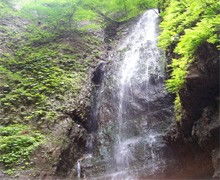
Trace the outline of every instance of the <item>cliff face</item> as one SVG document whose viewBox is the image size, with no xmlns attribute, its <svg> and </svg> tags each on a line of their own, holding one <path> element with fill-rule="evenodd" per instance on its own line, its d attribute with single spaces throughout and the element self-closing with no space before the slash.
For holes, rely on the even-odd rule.
<svg viewBox="0 0 220 180">
<path fill-rule="evenodd" d="M 196 53 L 196 61 L 189 67 L 189 71 L 184 86 L 179 93 L 182 106 L 182 113 L 183 113 L 181 121 L 172 127 L 169 131 L 166 137 L 167 142 L 174 150 L 179 160 L 179 166 L 181 170 L 179 175 L 185 177 L 196 177 L 200 178 L 211 177 L 220 177 L 219 170 L 219 135 L 220 131 L 219 110 L 219 53 L 216 47 L 207 43 L 203 43 L 198 49 Z"/>
<path fill-rule="evenodd" d="M 64 174 L 67 166 L 61 166 L 65 160 L 71 166 L 81 155 L 82 151 L 84 152 L 86 131 L 93 125 L 88 116 L 89 123 L 85 124 L 87 113 L 90 109 L 90 89 L 92 88 L 89 80 L 92 69 L 102 59 L 101 54 L 104 49 L 101 36 L 103 32 L 79 32 L 74 30 L 70 32 L 65 31 L 60 34 L 52 33 L 55 38 L 40 37 L 38 33 L 45 33 L 43 28 L 36 32 L 37 28 L 41 28 L 40 24 L 37 25 L 33 22 L 17 15 L 0 17 L 0 70 L 0 110 L 1 128 L 10 124 L 25 124 L 45 135 L 45 142 L 34 151 L 30 156 L 30 163 L 27 167 L 34 167 L 29 171 L 18 169 L 24 166 L 19 163 L 24 159 L 18 159 L 19 164 L 11 171 L 19 177 L 38 176 L 53 176 L 58 165 Z M 0 178 L 5 178 L 7 169 L 0 156 Z M 73 160 L 68 158 L 67 154 L 74 154 Z M 73 116 L 74 122 L 69 116 Z M 1 150 L 1 155 L 5 154 Z M 59 161 L 61 155 L 63 159 Z M 28 26 L 34 26 L 33 29 Z M 28 137 L 29 133 L 25 133 Z"/>
<path fill-rule="evenodd" d="M 219 138 L 220 132 L 219 109 L 219 40 L 218 36 L 219 30 L 219 7 L 218 2 L 214 0 L 211 2 L 207 0 L 201 1 L 190 1 L 185 2 L 176 0 L 166 1 L 161 0 L 161 13 L 162 19 L 161 26 L 161 34 L 159 38 L 159 44 L 166 52 L 169 65 L 168 78 L 166 86 L 168 90 L 176 95 L 174 103 L 176 120 L 168 131 L 165 137 L 167 143 L 173 150 L 176 156 L 178 162 L 179 172 L 174 172 L 174 176 L 188 178 L 204 178 L 219 177 Z"/>
<path fill-rule="evenodd" d="M 184 115 L 182 121 L 182 127 L 190 132 L 185 131 L 185 135 L 190 135 L 193 129 L 193 128 L 197 128 L 195 122 L 204 116 L 204 113 L 208 113 L 208 109 L 212 108 L 216 108 L 219 99 L 219 54 L 216 47 L 207 43 L 205 43 L 199 47 L 197 51 L 197 58 L 195 63 L 190 66 L 188 75 L 186 78 L 186 82 L 184 86 L 180 91 L 180 97 L 184 111 Z M 192 133 L 196 135 L 196 132 Z"/>
<path fill-rule="evenodd" d="M 216 46 L 204 42 L 197 50 L 195 54 L 196 58 L 194 62 L 190 65 L 187 77 L 184 85 L 181 89 L 179 93 L 182 106 L 182 118 L 180 122 L 173 122 L 173 125 L 169 128 L 167 133 L 164 138 L 169 148 L 174 155 L 175 162 L 170 163 L 165 171 L 165 176 L 171 178 L 204 178 L 219 177 L 219 164 L 220 160 L 219 149 L 219 133 L 220 129 L 219 114 L 219 53 Z M 76 167 L 77 160 L 81 161 L 81 174 L 96 174 L 103 171 L 103 162 L 99 159 L 89 160 L 82 155 L 90 150 L 92 144 L 97 147 L 92 147 L 94 149 L 101 147 L 101 143 L 96 141 L 93 132 L 97 130 L 97 123 L 99 124 L 99 128 L 108 127 L 111 132 L 112 121 L 115 110 L 110 105 L 113 98 L 106 99 L 106 103 L 103 104 L 113 110 L 105 113 L 105 118 L 106 122 L 99 122 L 95 121 L 95 115 L 91 113 L 96 106 L 97 96 L 103 78 L 103 74 L 112 68 L 112 63 L 105 64 L 105 62 L 101 62 L 96 68 L 91 77 L 91 89 L 84 93 L 90 96 L 91 103 L 80 110 L 71 112 L 70 115 L 74 121 L 81 125 L 77 128 L 72 128 L 68 135 L 69 139 L 69 143 L 63 150 L 60 156 L 60 161 L 57 165 L 57 174 L 66 176 L 69 175 L 73 177 L 77 176 Z M 109 132 L 106 130 L 97 141 L 105 141 L 104 147 L 110 146 L 106 139 L 112 141 L 110 137 L 106 135 Z M 106 97 L 114 97 L 116 92 L 111 91 L 106 94 Z M 111 45 L 107 44 L 108 50 L 106 54 L 111 53 L 111 49 L 114 43 Z M 82 112 L 87 116 L 81 116 Z M 104 157 L 106 152 L 102 151 Z M 108 88 L 111 88 L 111 84 L 109 84 Z M 169 52 L 172 56 L 173 52 Z M 80 127 L 80 131 L 76 130 Z M 93 152 L 96 154 L 99 152 Z M 108 93 L 113 92 L 113 94 Z"/>
</svg>

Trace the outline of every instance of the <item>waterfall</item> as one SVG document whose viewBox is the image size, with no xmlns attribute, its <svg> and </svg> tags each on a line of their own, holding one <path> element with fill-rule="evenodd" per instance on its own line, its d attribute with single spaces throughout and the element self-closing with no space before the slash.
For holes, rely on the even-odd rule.
<svg viewBox="0 0 220 180">
<path fill-rule="evenodd" d="M 81 166 L 80 161 L 77 161 L 77 168 L 76 166 L 77 173 L 77 177 L 80 178 L 81 178 Z"/>
<path fill-rule="evenodd" d="M 171 124 L 173 115 L 172 101 L 164 86 L 165 73 L 164 71 L 165 59 L 163 54 L 157 45 L 159 17 L 156 9 L 152 9 L 145 12 L 133 26 L 126 27 L 126 32 L 131 32 L 120 39 L 118 44 L 110 54 L 110 63 L 105 65 L 105 73 L 102 82 L 97 91 L 98 97 L 95 112 L 99 126 L 96 136 L 97 140 L 96 144 L 92 147 L 96 148 L 91 159 L 84 161 L 84 172 L 88 178 L 102 179 L 125 180 L 144 179 L 154 177 L 163 174 L 171 158 L 169 150 L 165 144 L 162 136 L 168 126 Z"/>
<path fill-rule="evenodd" d="M 157 46 L 157 35 L 158 37 L 157 29 L 158 17 L 157 10 L 152 9 L 145 12 L 132 31 L 132 33 L 119 45 L 118 50 L 120 53 L 122 63 L 120 67 L 118 76 L 120 80 L 118 82 L 119 91 L 118 104 L 118 113 L 117 117 L 118 127 L 117 141 L 115 144 L 114 156 L 117 172 L 113 179 L 126 179 L 130 178 L 133 179 L 135 178 L 127 174 L 135 169 L 137 166 L 136 164 L 137 158 L 135 157 L 139 150 L 143 148 L 150 152 L 146 164 L 152 173 L 156 171 L 158 167 L 157 156 L 154 145 L 158 142 L 157 141 L 158 128 L 151 127 L 150 123 L 139 127 L 136 123 L 143 123 L 139 121 L 135 121 L 132 111 L 141 106 L 137 99 L 143 96 L 144 100 L 149 102 L 154 100 L 158 93 L 163 92 L 163 84 L 161 80 L 164 78 L 163 63 L 161 60 L 161 54 L 159 49 Z M 148 113 L 152 113 L 152 111 L 148 108 Z M 150 106 L 148 102 L 146 106 Z"/>
</svg>

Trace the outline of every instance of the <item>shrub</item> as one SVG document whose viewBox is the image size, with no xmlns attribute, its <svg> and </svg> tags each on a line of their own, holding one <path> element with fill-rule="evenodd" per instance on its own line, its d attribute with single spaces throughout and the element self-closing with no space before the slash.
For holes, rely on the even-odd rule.
<svg viewBox="0 0 220 180">
<path fill-rule="evenodd" d="M 0 162 L 4 165 L 6 172 L 11 173 L 13 173 L 14 167 L 18 166 L 17 165 L 25 167 L 29 164 L 29 159 L 32 152 L 43 142 L 44 138 L 44 136 L 38 132 L 33 130 L 29 127 L 24 125 L 15 124 L 15 125 L 4 126 L 0 126 Z"/>
</svg>

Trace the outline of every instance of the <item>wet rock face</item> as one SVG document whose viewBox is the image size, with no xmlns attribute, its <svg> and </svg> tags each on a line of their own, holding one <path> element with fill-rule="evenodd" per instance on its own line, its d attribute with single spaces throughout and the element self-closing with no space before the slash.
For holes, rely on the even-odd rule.
<svg viewBox="0 0 220 180">
<path fill-rule="evenodd" d="M 95 69 L 92 74 L 92 79 L 91 79 L 94 84 L 96 85 L 100 85 L 103 79 L 104 75 L 106 62 L 100 62 Z"/>
<path fill-rule="evenodd" d="M 213 177 L 215 178 L 219 178 L 220 176 L 220 149 L 219 148 L 215 148 L 217 149 L 213 150 L 212 154 L 212 158 L 214 170 L 214 174 Z"/>
<path fill-rule="evenodd" d="M 180 96 L 182 104 L 184 111 L 184 117 L 182 121 L 182 126 L 184 130 L 185 136 L 189 135 L 190 136 L 194 122 L 198 120 L 201 116 L 205 108 L 209 106 L 213 106 L 213 104 L 216 104 L 217 99 L 219 96 L 219 55 L 218 51 L 215 46 L 208 44 L 204 44 L 198 49 L 197 54 L 197 59 L 195 63 L 191 65 L 186 81 L 184 88 L 180 92 Z"/>
<path fill-rule="evenodd" d="M 108 42 L 106 43 L 110 42 L 111 39 L 115 39 L 114 38 L 117 34 L 117 28 L 119 27 L 120 23 L 116 22 L 113 22 L 109 24 L 105 29 L 105 39 L 104 37 L 105 42 Z"/>
<path fill-rule="evenodd" d="M 203 112 L 201 118 L 197 121 L 195 122 L 192 131 L 192 135 L 197 141 L 200 146 L 201 147 L 209 151 L 215 149 L 218 144 L 220 139 L 219 134 L 220 136 L 220 127 L 219 114 L 218 107 L 206 107 Z"/>
<path fill-rule="evenodd" d="M 188 174 L 192 177 L 202 178 L 207 177 L 219 177 L 219 157 L 218 152 L 220 131 L 219 110 L 219 53 L 215 46 L 206 43 L 198 48 L 196 61 L 191 65 L 184 87 L 180 92 L 180 96 L 183 108 L 183 117 L 180 124 L 170 129 L 169 132 L 165 138 L 170 147 L 174 150 L 180 163 L 184 175 Z M 192 171 L 187 167 L 193 165 Z"/>
<path fill-rule="evenodd" d="M 180 128 L 176 126 L 172 126 L 169 130 L 169 133 L 164 136 L 165 141 L 168 146 L 172 151 L 172 152 L 175 156 L 174 157 L 175 160 L 173 164 L 170 164 L 166 170 L 166 174 L 170 177 L 180 179 L 178 178 L 187 179 L 202 179 L 206 178 L 210 179 L 211 178 L 214 171 L 212 164 L 211 154 L 207 151 L 199 146 L 195 139 L 191 138 L 185 138 L 183 134 L 182 133 Z"/>
<path fill-rule="evenodd" d="M 97 106 L 97 101 L 100 85 L 104 75 L 106 62 L 100 62 L 96 67 L 91 73 L 91 79 L 88 80 L 86 87 L 81 93 L 76 104 L 76 108 L 64 113 L 69 116 L 73 120 L 72 126 L 69 130 L 66 136 L 68 141 L 67 141 L 65 146 L 64 146 L 60 155 L 60 159 L 57 165 L 56 164 L 57 169 L 55 174 L 58 176 L 68 177 L 73 178 L 78 176 L 77 171 L 77 164 L 78 162 L 82 163 L 81 177 L 85 177 L 84 166 L 89 169 L 90 165 L 90 158 L 86 158 L 86 155 L 92 153 L 96 144 L 96 136 L 95 134 L 98 128 L 98 121 L 96 112 Z"/>
<path fill-rule="evenodd" d="M 149 173 L 153 169 L 141 168 L 142 164 L 147 161 L 151 162 L 151 157 L 152 155 L 150 151 L 144 151 L 145 148 L 150 148 L 147 141 L 148 137 L 147 133 L 152 128 L 158 127 L 157 129 L 159 133 L 163 132 L 169 125 L 172 120 L 173 115 L 172 104 L 172 98 L 164 91 L 157 92 L 156 94 L 152 94 L 151 99 L 146 100 L 144 92 L 133 92 L 136 94 L 135 98 L 128 100 L 125 107 L 128 112 L 122 115 L 126 118 L 127 122 L 125 131 L 129 131 L 130 136 L 142 136 L 146 138 L 134 145 L 128 143 L 128 148 L 135 153 L 133 164 L 134 168 L 143 169 L 138 173 L 142 175 Z M 109 64 L 106 66 L 105 79 L 103 83 L 103 88 L 101 91 L 101 100 L 97 106 L 99 111 L 98 118 L 99 127 L 96 136 L 96 143 L 94 146 L 94 153 L 92 158 L 83 160 L 81 166 L 82 166 L 83 176 L 87 177 L 102 176 L 106 176 L 109 170 L 115 171 L 115 162 L 113 161 L 115 149 L 116 136 L 118 133 L 117 121 L 118 105 L 118 92 L 117 86 L 113 80 L 115 77 L 115 68 L 119 65 L 115 64 Z M 159 160 L 162 156 L 167 163 L 171 163 L 170 155 L 172 152 L 165 144 L 161 136 L 155 137 L 158 141 L 154 145 L 155 153 L 158 154 L 158 161 L 157 165 L 161 167 L 160 171 L 158 168 L 157 174 L 163 174 L 165 169 Z M 155 81 L 155 87 L 162 83 L 161 81 Z M 144 128 L 147 132 L 142 132 Z"/>
<path fill-rule="evenodd" d="M 67 142 L 60 155 L 60 160 L 56 166 L 57 167 L 56 171 L 56 175 L 61 176 L 66 176 L 70 175 L 71 172 L 72 176 L 76 176 L 75 165 L 76 162 L 82 155 L 87 150 L 85 149 L 86 145 L 86 141 L 88 134 L 85 129 L 78 125 L 74 123 L 72 127 L 69 131 L 67 135 L 68 138 L 69 136 L 69 141 Z"/>
</svg>

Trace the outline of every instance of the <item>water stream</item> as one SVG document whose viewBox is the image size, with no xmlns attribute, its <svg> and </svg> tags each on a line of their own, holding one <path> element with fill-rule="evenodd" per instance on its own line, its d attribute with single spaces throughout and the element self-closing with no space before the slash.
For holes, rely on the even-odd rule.
<svg viewBox="0 0 220 180">
<path fill-rule="evenodd" d="M 127 127 L 129 124 L 126 125 L 127 119 L 123 117 L 123 114 L 126 114 L 126 104 L 127 98 L 133 91 L 138 89 L 133 89 L 133 85 L 139 83 L 143 83 L 143 85 L 148 86 L 150 77 L 150 75 L 154 74 L 158 77 L 161 73 L 156 71 L 160 71 L 160 64 L 157 63 L 156 59 L 158 59 L 159 53 L 156 44 L 156 36 L 157 38 L 156 30 L 157 16 L 153 9 L 145 13 L 139 21 L 132 33 L 127 38 L 122 44 L 118 50 L 128 49 L 124 55 L 123 59 L 123 63 L 120 70 L 121 74 L 119 98 L 118 123 L 119 129 L 118 138 L 118 142 L 115 155 L 118 168 L 125 168 L 129 167 L 129 163 L 132 159 L 132 154 L 127 146 L 134 144 L 138 142 L 140 138 L 127 137 L 130 135 L 129 129 Z M 144 52 L 148 57 L 141 58 Z M 141 74 L 137 72 L 142 70 Z"/>
<path fill-rule="evenodd" d="M 159 19 L 158 14 L 156 9 L 152 9 L 145 12 L 135 24 L 126 30 L 129 34 L 118 43 L 110 57 L 111 61 L 106 67 L 103 81 L 99 89 L 97 99 L 95 110 L 96 118 L 99 123 L 99 127 L 96 136 L 97 142 L 95 146 L 96 150 L 93 154 L 92 158 L 81 161 L 81 168 L 78 168 L 78 176 L 80 176 L 79 169 L 83 169 L 86 177 L 98 179 L 126 180 L 145 179 L 151 177 L 155 177 L 159 174 L 163 174 L 170 158 L 166 154 L 170 154 L 163 140 L 162 136 L 165 130 L 171 124 L 173 113 L 171 100 L 164 87 L 165 72 L 164 74 L 165 59 L 163 54 L 157 46 L 158 29 Z"/>
<path fill-rule="evenodd" d="M 117 141 L 115 144 L 114 156 L 116 169 L 117 173 L 113 177 L 113 179 L 136 179 L 132 174 L 135 169 L 139 170 L 140 169 L 137 155 L 146 156 L 144 166 L 153 173 L 161 166 L 162 160 L 158 160 L 158 157 L 155 146 L 157 142 L 158 131 L 158 127 L 154 127 L 147 121 L 145 121 L 146 125 L 142 124 L 141 116 L 136 116 L 135 112 L 135 108 L 139 109 L 143 105 L 139 102 L 142 95 L 143 96 L 142 100 L 146 102 L 147 109 L 143 111 L 150 113 L 154 112 L 150 108 L 150 102 L 155 100 L 164 90 L 162 81 L 164 77 L 164 71 L 163 66 L 164 64 L 161 60 L 162 55 L 157 45 L 157 38 L 158 34 L 157 30 L 158 24 L 158 18 L 157 10 L 153 9 L 144 13 L 132 31 L 132 33 L 119 45 L 118 50 L 120 53 L 122 63 L 119 69 L 118 74 L 120 80 L 118 81 L 119 91 L 119 99 L 117 121 L 118 130 Z"/>
</svg>

